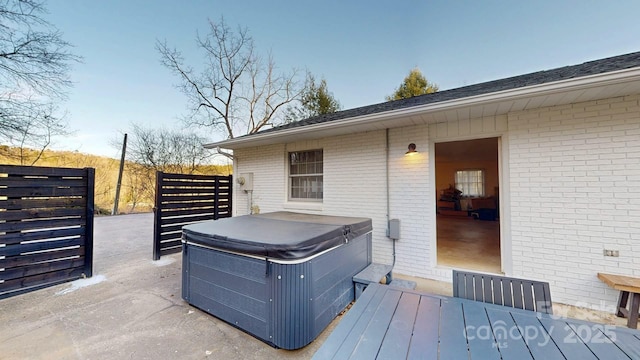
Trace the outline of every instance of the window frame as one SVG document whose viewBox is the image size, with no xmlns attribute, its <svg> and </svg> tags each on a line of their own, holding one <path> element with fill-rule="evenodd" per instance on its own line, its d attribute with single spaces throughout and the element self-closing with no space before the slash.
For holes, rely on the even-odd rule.
<svg viewBox="0 0 640 360">
<path fill-rule="evenodd" d="M 324 178 L 324 152 L 322 148 L 314 149 L 291 151 L 287 151 L 287 200 L 291 202 L 316 203 L 322 203 L 324 196 L 324 188 L 323 184 Z M 318 178 L 320 183 L 319 187 L 319 191 L 315 191 L 315 193 L 319 193 L 319 197 L 294 197 L 294 187 L 293 183 L 296 178 Z M 292 154 L 307 154 L 315 153 L 313 157 L 317 157 L 319 151 L 321 158 L 321 160 L 314 159 L 313 161 L 306 161 L 295 164 L 292 164 Z M 303 165 L 307 167 L 313 164 L 314 166 L 314 171 L 317 171 L 317 166 L 319 162 L 321 172 L 302 172 L 298 171 L 294 174 L 292 170 L 292 165 Z M 311 190 L 310 193 L 314 193 Z"/>
</svg>

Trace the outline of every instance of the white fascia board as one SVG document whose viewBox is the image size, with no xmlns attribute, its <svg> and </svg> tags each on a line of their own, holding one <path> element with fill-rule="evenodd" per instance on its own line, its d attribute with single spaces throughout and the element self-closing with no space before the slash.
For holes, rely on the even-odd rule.
<svg viewBox="0 0 640 360">
<path fill-rule="evenodd" d="M 425 114 L 467 107 L 487 103 L 502 101 L 513 101 L 528 97 L 544 95 L 550 95 L 558 93 L 624 83 L 640 81 L 640 68 L 634 68 L 564 80 L 478 95 L 428 104 L 418 105 L 410 107 L 331 121 L 269 132 L 250 136 L 231 139 L 204 145 L 205 148 L 215 148 L 232 149 L 251 146 L 251 143 L 263 142 L 271 140 L 275 143 L 279 143 L 278 139 L 291 137 L 299 134 L 331 128 L 337 128 L 370 123 L 419 114 Z"/>
</svg>

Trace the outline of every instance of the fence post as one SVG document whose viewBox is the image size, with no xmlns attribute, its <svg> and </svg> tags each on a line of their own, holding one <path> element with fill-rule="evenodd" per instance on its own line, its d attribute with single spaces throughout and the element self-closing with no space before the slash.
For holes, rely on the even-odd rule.
<svg viewBox="0 0 640 360">
<path fill-rule="evenodd" d="M 219 218 L 219 214 L 220 198 L 219 194 L 220 188 L 220 176 L 215 176 L 214 181 L 214 206 L 213 210 L 214 214 L 213 215 L 213 219 L 216 220 Z"/>
<path fill-rule="evenodd" d="M 162 207 L 162 190 L 163 172 L 157 170 L 156 175 L 155 204 L 154 205 L 154 217 L 153 256 L 153 260 L 159 260 L 161 256 L 161 235 L 162 231 L 161 227 Z"/>
<path fill-rule="evenodd" d="M 233 215 L 232 209 L 233 197 L 234 192 L 233 191 L 234 182 L 233 181 L 233 175 L 229 175 L 228 178 L 228 217 L 232 217 Z"/>
<path fill-rule="evenodd" d="M 93 261 L 94 218 L 94 198 L 95 176 L 95 168 L 85 168 L 87 185 L 86 192 L 86 215 L 85 232 L 84 275 L 87 277 L 92 277 Z"/>
</svg>

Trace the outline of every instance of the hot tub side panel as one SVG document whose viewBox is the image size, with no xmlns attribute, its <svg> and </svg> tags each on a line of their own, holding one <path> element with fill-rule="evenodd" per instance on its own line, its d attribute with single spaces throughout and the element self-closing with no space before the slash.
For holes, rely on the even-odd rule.
<svg viewBox="0 0 640 360">
<path fill-rule="evenodd" d="M 303 263 L 295 264 L 270 263 L 270 272 L 272 279 L 272 343 L 278 347 L 286 349 L 295 349 L 300 348 L 310 343 L 325 329 L 328 324 L 354 300 L 354 286 L 352 277 L 371 263 L 371 233 L 367 233 L 356 238 L 346 244 Z"/>
<path fill-rule="evenodd" d="M 241 329 L 269 342 L 270 316 L 269 292 L 270 288 L 268 282 L 266 261 L 187 244 L 183 244 L 183 272 L 182 297 L 189 303 Z"/>
</svg>

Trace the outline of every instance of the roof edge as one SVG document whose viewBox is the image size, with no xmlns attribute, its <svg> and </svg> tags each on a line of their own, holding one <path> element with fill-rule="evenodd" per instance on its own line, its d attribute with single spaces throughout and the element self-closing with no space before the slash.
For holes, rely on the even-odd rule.
<svg viewBox="0 0 640 360">
<path fill-rule="evenodd" d="M 285 129 L 254 134 L 207 144 L 203 147 L 211 149 L 216 148 L 231 149 L 250 146 L 250 143 L 290 136 L 331 127 L 349 126 L 349 125 L 379 121 L 395 117 L 411 115 L 417 113 L 425 113 L 449 110 L 481 103 L 488 103 L 496 101 L 515 100 L 534 95 L 551 94 L 559 92 L 606 85 L 613 83 L 640 81 L 640 66 L 626 69 L 545 83 L 460 98 L 433 103 L 417 105 L 404 108 L 363 115 Z"/>
</svg>

